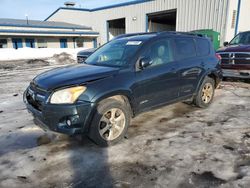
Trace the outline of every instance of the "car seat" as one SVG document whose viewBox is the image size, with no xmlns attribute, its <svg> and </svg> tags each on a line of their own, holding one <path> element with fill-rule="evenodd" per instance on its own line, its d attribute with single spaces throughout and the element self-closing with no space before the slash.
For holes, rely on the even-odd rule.
<svg viewBox="0 0 250 188">
<path fill-rule="evenodd" d="M 158 44 L 159 45 L 155 46 L 151 52 L 154 52 L 151 54 L 152 62 L 153 60 L 152 64 L 153 66 L 158 65 L 160 65 L 164 63 L 164 59 L 163 59 L 165 52 L 165 46 L 161 44 L 160 45 Z"/>
</svg>

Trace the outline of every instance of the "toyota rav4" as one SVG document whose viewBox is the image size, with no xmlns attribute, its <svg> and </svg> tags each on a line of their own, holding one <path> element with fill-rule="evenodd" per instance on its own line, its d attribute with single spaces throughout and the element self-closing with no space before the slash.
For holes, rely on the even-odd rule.
<svg viewBox="0 0 250 188">
<path fill-rule="evenodd" d="M 115 143 L 124 137 L 127 131 L 131 118 L 143 112 L 165 105 L 188 100 L 199 107 L 207 107 L 212 101 L 214 96 L 214 92 L 221 79 L 220 59 L 216 54 L 209 39 L 189 33 L 167 32 L 162 32 L 158 33 L 142 33 L 125 35 L 109 42 L 95 51 L 84 63 L 55 69 L 43 73 L 34 78 L 28 87 L 24 94 L 24 101 L 29 111 L 33 114 L 36 124 L 45 129 L 67 134 L 71 135 L 76 134 L 88 135 L 95 143 L 105 146 Z"/>
</svg>

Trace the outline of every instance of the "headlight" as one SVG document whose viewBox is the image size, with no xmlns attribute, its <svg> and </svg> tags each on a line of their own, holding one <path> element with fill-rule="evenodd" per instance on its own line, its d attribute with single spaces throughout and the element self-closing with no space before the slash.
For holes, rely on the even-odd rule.
<svg viewBox="0 0 250 188">
<path fill-rule="evenodd" d="M 76 86 L 78 87 L 73 87 L 60 90 L 57 91 L 52 94 L 50 101 L 50 103 L 55 104 L 71 104 L 75 102 L 78 98 L 87 88 L 83 86 Z"/>
</svg>

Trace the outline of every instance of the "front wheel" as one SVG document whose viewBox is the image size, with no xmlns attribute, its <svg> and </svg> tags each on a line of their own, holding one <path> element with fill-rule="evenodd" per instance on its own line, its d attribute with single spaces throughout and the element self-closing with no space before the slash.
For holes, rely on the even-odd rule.
<svg viewBox="0 0 250 188">
<path fill-rule="evenodd" d="M 97 109 L 90 127 L 89 137 L 97 144 L 103 146 L 113 145 L 114 144 L 121 140 L 125 135 L 127 131 L 130 121 L 130 114 L 129 109 L 126 104 L 124 104 L 121 102 L 114 99 L 109 99 L 102 101 L 97 107 Z"/>
<path fill-rule="evenodd" d="M 214 79 L 210 78 L 211 77 L 206 77 L 203 82 L 199 89 L 198 93 L 195 99 L 195 102 L 196 106 L 203 108 L 208 107 L 211 103 L 213 99 L 215 90 L 215 83 Z"/>
</svg>

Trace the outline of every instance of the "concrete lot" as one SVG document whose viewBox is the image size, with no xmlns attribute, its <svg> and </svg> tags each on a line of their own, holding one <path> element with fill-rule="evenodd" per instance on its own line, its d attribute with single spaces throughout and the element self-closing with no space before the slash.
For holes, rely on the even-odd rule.
<svg viewBox="0 0 250 188">
<path fill-rule="evenodd" d="M 70 138 L 66 136 L 43 131 L 34 125 L 31 115 L 26 110 L 22 100 L 22 94 L 32 78 L 39 73 L 54 67 L 65 66 L 57 63 L 62 60 L 66 64 L 75 63 L 64 55 L 55 57 L 46 61 L 37 60 L 33 61 L 0 62 L 0 187 L 114 187 L 205 187 L 250 187 L 250 84 L 244 83 L 223 82 L 217 90 L 213 104 L 208 109 L 201 109 L 180 103 L 142 114 L 133 120 L 128 132 L 127 138 L 117 145 L 107 148 L 100 148 L 86 138 L 82 141 L 78 138 Z"/>
</svg>

